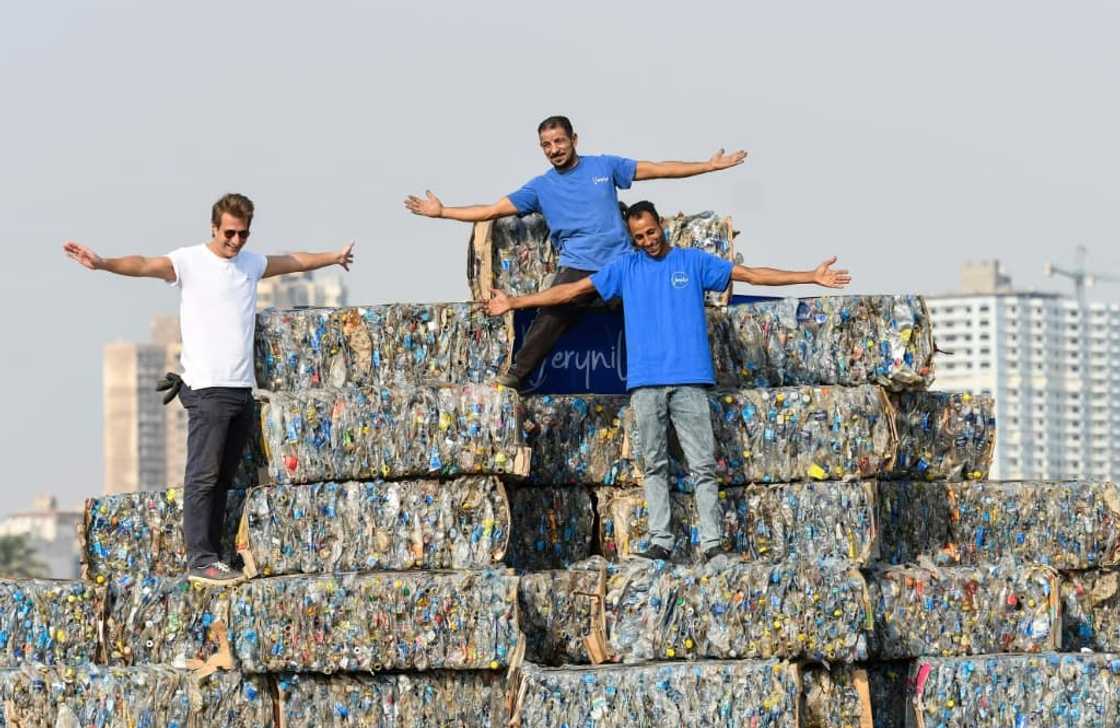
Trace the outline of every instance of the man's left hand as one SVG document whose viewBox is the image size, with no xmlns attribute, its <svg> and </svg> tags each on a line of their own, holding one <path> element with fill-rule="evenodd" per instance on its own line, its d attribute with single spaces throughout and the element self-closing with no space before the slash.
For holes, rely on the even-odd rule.
<svg viewBox="0 0 1120 728">
<path fill-rule="evenodd" d="M 504 314 L 512 309 L 512 304 L 510 298 L 503 292 L 499 290 L 494 290 L 490 299 L 485 305 L 488 314 L 492 316 L 498 316 Z"/>
<path fill-rule="evenodd" d="M 721 170 L 740 165 L 745 161 L 748 153 L 744 150 L 739 150 L 731 154 L 725 154 L 724 149 L 722 148 L 710 157 L 709 163 L 711 164 L 713 171 L 717 170 Z"/>
<path fill-rule="evenodd" d="M 834 256 L 821 263 L 813 272 L 813 282 L 824 287 L 835 288 L 842 288 L 848 285 L 851 281 L 851 276 L 847 270 L 832 270 L 831 267 L 838 259 Z"/>
<path fill-rule="evenodd" d="M 349 267 L 353 263 L 354 259 L 352 251 L 354 247 L 354 242 L 352 241 L 339 251 L 336 263 L 341 266 L 344 270 L 349 271 Z"/>
</svg>

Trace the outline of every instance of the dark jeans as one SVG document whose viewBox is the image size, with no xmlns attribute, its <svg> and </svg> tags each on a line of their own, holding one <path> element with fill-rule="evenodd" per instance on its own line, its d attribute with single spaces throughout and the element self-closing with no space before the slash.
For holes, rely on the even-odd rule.
<svg viewBox="0 0 1120 728">
<path fill-rule="evenodd" d="M 511 374 L 523 380 L 533 371 L 550 352 L 558 339 L 569 326 L 573 323 L 593 304 L 604 305 L 603 299 L 595 292 L 580 297 L 568 304 L 540 308 L 530 326 L 509 370 Z M 561 267 L 554 276 L 553 286 L 577 281 L 592 275 L 592 271 Z"/>
<path fill-rule="evenodd" d="M 242 453 L 250 434 L 254 413 L 251 388 L 214 387 L 192 390 L 184 383 L 180 392 L 180 399 L 188 414 L 187 458 L 185 472 L 183 514 L 183 528 L 189 568 L 205 567 L 219 560 L 224 526 L 227 494 L 237 470 Z"/>
</svg>

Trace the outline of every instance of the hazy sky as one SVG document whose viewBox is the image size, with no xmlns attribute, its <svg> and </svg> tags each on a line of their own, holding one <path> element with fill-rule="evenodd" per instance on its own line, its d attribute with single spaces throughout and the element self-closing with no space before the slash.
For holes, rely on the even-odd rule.
<svg viewBox="0 0 1120 728">
<path fill-rule="evenodd" d="M 1087 244 L 1092 262 L 1120 273 L 1117 212 L 1120 207 L 1119 9 L 1107 2 L 594 2 L 524 3 L 62 2 L 6 3 L 0 11 L 0 165 L 0 299 L 7 314 L 0 378 L 6 388 L 0 434 L 6 479 L 0 513 L 26 507 L 36 493 L 55 493 L 67 506 L 101 490 L 101 345 L 113 339 L 145 340 L 151 314 L 176 310 L 177 292 L 158 281 L 116 278 L 83 270 L 62 256 L 61 243 L 74 238 L 104 255 L 157 254 L 208 238 L 208 207 L 224 191 L 246 192 L 258 204 L 251 245 L 262 252 L 333 247 L 356 238 L 357 263 L 347 280 L 353 303 L 464 300 L 466 225 L 412 217 L 400 205 L 404 195 L 430 187 L 450 205 L 493 201 L 548 167 L 536 146 L 535 126 L 545 116 L 560 112 L 573 118 L 584 153 L 606 152 L 646 159 L 705 159 L 719 146 L 751 151 L 744 167 L 691 180 L 636 184 L 623 200 L 653 199 L 663 211 L 713 209 L 734 217 L 747 262 L 804 268 L 833 253 L 855 274 L 854 293 L 952 290 L 963 259 L 1000 257 L 1019 285 L 1055 286 L 1040 274 L 1046 257 L 1071 261 L 1075 244 Z M 1120 285 L 1094 294 L 1120 300 Z"/>
</svg>

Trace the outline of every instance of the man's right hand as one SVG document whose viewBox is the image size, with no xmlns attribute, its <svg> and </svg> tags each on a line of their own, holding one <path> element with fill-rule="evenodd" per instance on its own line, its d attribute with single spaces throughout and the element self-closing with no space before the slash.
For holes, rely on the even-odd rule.
<svg viewBox="0 0 1120 728">
<path fill-rule="evenodd" d="M 99 270 L 103 268 L 103 259 L 91 250 L 73 241 L 66 241 L 63 247 L 67 256 L 90 270 Z"/>
<path fill-rule="evenodd" d="M 414 214 L 437 218 L 441 217 L 443 212 L 443 205 L 439 198 L 434 195 L 430 190 L 427 190 L 425 199 L 411 195 L 404 200 L 405 206 Z"/>
<path fill-rule="evenodd" d="M 512 303 L 510 298 L 503 292 L 499 290 L 494 290 L 490 299 L 485 305 L 488 314 L 492 316 L 499 316 L 504 314 L 512 309 Z"/>
</svg>

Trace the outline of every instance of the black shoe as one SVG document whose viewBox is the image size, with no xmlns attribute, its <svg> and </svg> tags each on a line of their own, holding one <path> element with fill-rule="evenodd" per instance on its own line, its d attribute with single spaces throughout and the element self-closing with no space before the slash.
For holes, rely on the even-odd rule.
<svg viewBox="0 0 1120 728">
<path fill-rule="evenodd" d="M 671 551 L 659 545 L 653 544 L 643 551 L 634 551 L 631 555 L 641 558 L 651 560 L 658 560 L 667 561 L 671 555 Z"/>
<path fill-rule="evenodd" d="M 245 581 L 246 577 L 240 570 L 234 569 L 219 560 L 205 567 L 196 567 L 189 570 L 188 575 L 188 581 L 214 586 L 234 586 Z"/>
<path fill-rule="evenodd" d="M 702 562 L 708 562 L 720 555 L 725 553 L 724 549 L 722 545 L 717 545 L 706 548 L 702 552 Z"/>
<path fill-rule="evenodd" d="M 507 371 L 506 373 L 500 374 L 495 378 L 495 382 L 500 385 L 518 391 L 521 389 L 521 379 Z"/>
</svg>

